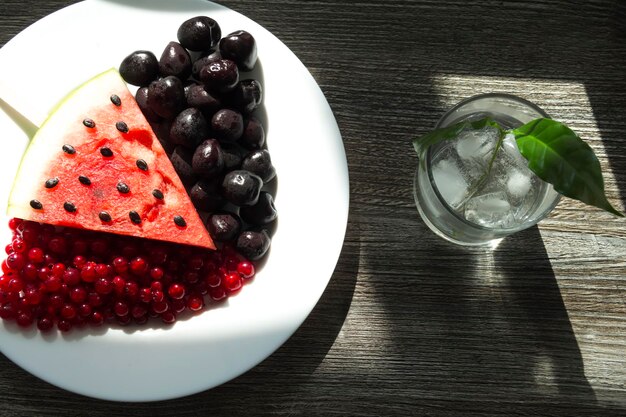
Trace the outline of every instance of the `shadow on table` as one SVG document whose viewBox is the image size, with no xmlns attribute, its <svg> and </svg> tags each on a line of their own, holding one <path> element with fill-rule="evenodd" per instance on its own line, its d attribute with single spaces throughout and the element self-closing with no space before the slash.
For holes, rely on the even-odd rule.
<svg viewBox="0 0 626 417">
<path fill-rule="evenodd" d="M 558 414 L 559 410 L 567 410 L 563 415 L 581 410 L 591 412 L 609 411 L 596 405 L 596 397 L 585 376 L 581 353 L 543 243 L 537 228 L 524 231 L 510 239 L 505 239 L 495 251 L 461 248 L 424 234 L 433 234 L 425 227 L 418 226 L 411 231 L 424 240 L 415 239 L 406 251 L 413 254 L 412 265 L 415 276 L 380 275 L 374 279 L 375 290 L 384 307 L 392 342 L 376 370 L 379 378 L 389 384 L 389 391 L 381 396 L 389 404 L 395 401 L 412 404 L 414 411 L 427 406 L 452 407 L 451 401 L 469 414 L 472 408 L 484 411 L 495 404 L 500 413 L 511 415 L 522 411 L 543 415 L 548 409 Z M 363 248 L 362 259 L 372 271 L 390 264 L 372 254 L 372 248 Z M 396 398 L 393 389 L 403 393 L 404 398 Z M 399 369 L 393 368 L 392 363 L 399 363 Z M 408 262 L 403 256 L 398 262 Z"/>
</svg>

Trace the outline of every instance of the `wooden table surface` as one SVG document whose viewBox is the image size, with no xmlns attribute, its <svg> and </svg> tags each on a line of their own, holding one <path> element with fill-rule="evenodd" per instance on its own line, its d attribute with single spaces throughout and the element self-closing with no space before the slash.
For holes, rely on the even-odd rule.
<svg viewBox="0 0 626 417">
<path fill-rule="evenodd" d="M 360 2 L 275 0 L 224 0 L 220 3 L 248 16 L 278 36 L 306 65 L 324 92 L 337 118 L 347 153 L 350 174 L 351 204 L 346 238 L 336 270 L 318 305 L 293 337 L 260 365 L 226 384 L 189 397 L 154 403 L 117 403 L 91 399 L 61 390 L 36 378 L 0 355 L 0 416 L 236 416 L 240 415 L 365 416 L 419 415 L 438 416 L 611 416 L 626 415 L 626 221 L 565 198 L 541 224 L 504 240 L 495 251 L 460 248 L 435 237 L 418 217 L 412 195 L 412 176 L 417 162 L 409 140 L 429 130 L 447 108 L 464 97 L 483 92 L 508 92 L 531 100 L 581 134 L 594 148 L 604 168 L 608 198 L 623 210 L 626 198 L 626 6 L 623 0 L 458 1 L 454 0 L 365 0 Z M 0 46 L 36 20 L 72 2 L 63 0 L 3 0 L 0 4 Z"/>
</svg>

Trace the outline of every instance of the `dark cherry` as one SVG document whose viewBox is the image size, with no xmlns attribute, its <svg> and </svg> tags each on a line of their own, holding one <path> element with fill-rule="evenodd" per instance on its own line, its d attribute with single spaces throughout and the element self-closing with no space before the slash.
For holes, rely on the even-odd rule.
<svg viewBox="0 0 626 417">
<path fill-rule="evenodd" d="M 186 48 L 192 51 L 204 51 L 214 48 L 218 43 L 221 37 L 221 29 L 217 22 L 212 18 L 205 16 L 197 16 L 187 20 L 181 24 L 177 32 L 177 37 L 180 43 Z"/>
<path fill-rule="evenodd" d="M 240 168 L 243 158 L 246 153 L 244 149 L 237 144 L 232 142 L 222 142 L 221 145 L 222 152 L 224 163 L 224 172 L 235 170 Z"/>
<path fill-rule="evenodd" d="M 160 116 L 167 119 L 172 119 L 180 113 L 185 107 L 185 97 L 183 85 L 179 78 L 172 76 L 168 76 L 152 82 L 148 85 L 147 102 L 150 109 Z"/>
<path fill-rule="evenodd" d="M 272 164 L 269 151 L 266 149 L 259 149 L 250 152 L 244 159 L 241 165 L 241 169 L 250 171 L 250 172 L 259 176 L 265 184 L 270 181 L 277 175 L 274 167 Z"/>
<path fill-rule="evenodd" d="M 212 130 L 218 138 L 227 141 L 236 141 L 243 135 L 243 118 L 240 112 L 229 109 L 221 109 L 212 116 L 211 123 L 211 128 Z"/>
<path fill-rule="evenodd" d="M 213 214 L 208 217 L 206 225 L 207 225 L 207 229 L 214 240 L 220 242 L 226 242 L 235 239 L 240 233 L 242 225 L 240 217 L 236 214 L 231 212 L 221 212 Z"/>
<path fill-rule="evenodd" d="M 210 181 L 204 180 L 200 180 L 194 184 L 189 191 L 190 198 L 197 210 L 208 212 L 211 212 L 216 210 L 223 206 L 225 202 L 220 192 L 220 183 L 215 180 Z"/>
<path fill-rule="evenodd" d="M 123 79 L 130 84 L 137 86 L 146 86 L 156 79 L 159 73 L 159 64 L 157 58 L 152 52 L 143 50 L 138 50 L 124 58 L 120 65 L 119 72 Z"/>
<path fill-rule="evenodd" d="M 210 120 L 216 112 L 222 108 L 222 104 L 219 98 L 207 91 L 203 85 L 197 84 L 192 84 L 185 88 L 185 95 L 188 106 L 196 108 L 201 111 L 205 118 L 205 119 Z"/>
<path fill-rule="evenodd" d="M 159 71 L 162 76 L 175 76 L 182 80 L 186 79 L 191 75 L 192 69 L 192 60 L 188 52 L 181 44 L 172 41 L 168 43 L 161 55 L 159 62 Z"/>
<path fill-rule="evenodd" d="M 243 231 L 238 237 L 236 241 L 236 249 L 249 260 L 253 261 L 261 259 L 267 252 L 270 246 L 271 240 L 266 230 L 259 231 Z"/>
<path fill-rule="evenodd" d="M 233 90 L 239 81 L 239 72 L 237 66 L 234 61 L 226 59 L 222 59 L 209 63 L 200 69 L 199 74 L 200 79 L 210 91 L 215 91 L 221 93 L 227 92 Z"/>
<path fill-rule="evenodd" d="M 211 179 L 221 173 L 224 167 L 224 160 L 222 150 L 219 142 L 215 139 L 207 139 L 198 146 L 195 151 L 192 158 L 192 169 L 194 174 L 205 179 Z"/>
<path fill-rule="evenodd" d="M 204 139 L 209 135 L 209 125 L 201 111 L 192 107 L 184 110 L 176 116 L 171 125 L 169 135 L 169 139 L 172 143 L 184 146 L 188 148 L 193 149 Z"/>
<path fill-rule="evenodd" d="M 156 113 L 152 110 L 148 104 L 148 86 L 143 86 L 145 87 L 140 87 L 137 91 L 135 95 L 135 99 L 137 103 L 143 114 L 149 122 L 158 122 L 163 119 Z"/>
<path fill-rule="evenodd" d="M 236 63 L 240 70 L 245 71 L 250 71 L 254 68 L 257 58 L 257 51 L 256 42 L 253 36 L 249 33 L 243 30 L 239 30 L 231 33 L 220 40 L 219 47 L 220 53 L 223 58 L 232 60 Z"/>
<path fill-rule="evenodd" d="M 228 201 L 237 206 L 254 205 L 258 200 L 259 194 L 263 183 L 260 177 L 246 170 L 235 170 L 226 174 L 222 182 L 222 194 Z"/>
<path fill-rule="evenodd" d="M 261 122 L 257 119 L 253 117 L 250 117 L 244 120 L 244 128 L 243 133 L 238 142 L 242 147 L 252 150 L 259 149 L 263 147 L 265 142 L 265 133 L 264 128 Z"/>
<path fill-rule="evenodd" d="M 205 66 L 211 63 L 222 59 L 222 58 L 218 49 L 207 54 L 202 55 L 195 60 L 192 65 L 192 77 L 199 81 L 200 79 L 200 70 Z"/>
</svg>

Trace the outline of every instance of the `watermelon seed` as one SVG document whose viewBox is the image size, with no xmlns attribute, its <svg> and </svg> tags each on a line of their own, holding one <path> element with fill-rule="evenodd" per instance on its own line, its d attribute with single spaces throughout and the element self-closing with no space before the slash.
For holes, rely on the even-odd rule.
<svg viewBox="0 0 626 417">
<path fill-rule="evenodd" d="M 99 213 L 99 217 L 101 221 L 106 222 L 111 222 L 112 219 L 109 213 L 105 211 L 102 211 Z"/>
<path fill-rule="evenodd" d="M 152 192 L 152 195 L 156 198 L 160 200 L 163 200 L 164 196 L 162 192 L 160 190 L 156 189 L 155 188 Z"/>
<path fill-rule="evenodd" d="M 182 216 L 178 215 L 177 215 L 175 216 L 174 217 L 174 222 L 177 226 L 184 227 L 186 226 L 186 222 Z"/>
<path fill-rule="evenodd" d="M 136 162 L 137 167 L 141 170 L 144 171 L 148 171 L 148 165 L 145 160 L 142 159 L 138 159 Z"/>
<path fill-rule="evenodd" d="M 116 126 L 117 130 L 123 133 L 128 133 L 129 130 L 127 125 L 125 122 L 121 121 L 120 121 L 116 123 Z"/>
<path fill-rule="evenodd" d="M 69 202 L 65 202 L 63 206 L 66 211 L 71 213 L 76 211 L 76 208 L 74 204 Z"/>
<path fill-rule="evenodd" d="M 87 176 L 81 175 L 78 178 L 80 182 L 84 185 L 91 185 L 91 181 L 90 180 Z"/>
<path fill-rule="evenodd" d="M 43 206 L 41 202 L 37 200 L 34 199 L 30 201 L 30 206 L 34 209 L 39 210 L 43 208 Z"/>
<path fill-rule="evenodd" d="M 130 189 L 128 185 L 122 182 L 119 182 L 117 185 L 117 190 L 121 193 L 125 194 L 130 192 Z"/>
<path fill-rule="evenodd" d="M 121 107 L 121 101 L 120 97 L 114 94 L 112 95 L 111 95 L 110 99 L 113 104 L 119 107 L 120 105 Z"/>
<path fill-rule="evenodd" d="M 102 147 L 100 150 L 100 153 L 105 157 L 109 157 L 113 156 L 113 153 L 110 148 L 106 147 Z"/>
<path fill-rule="evenodd" d="M 95 123 L 92 119 L 88 118 L 85 118 L 83 121 L 84 126 L 88 127 L 89 128 L 93 128 L 95 127 Z"/>
<path fill-rule="evenodd" d="M 130 211 L 129 213 L 129 217 L 132 222 L 136 224 L 140 224 L 141 222 L 141 218 L 139 214 L 135 211 Z"/>
<path fill-rule="evenodd" d="M 59 182 L 59 180 L 56 176 L 55 178 L 51 178 L 46 181 L 45 183 L 45 187 L 49 189 L 52 188 L 54 188 Z"/>
<path fill-rule="evenodd" d="M 62 148 L 63 151 L 68 154 L 75 154 L 76 152 L 74 147 L 68 144 L 64 144 Z"/>
</svg>

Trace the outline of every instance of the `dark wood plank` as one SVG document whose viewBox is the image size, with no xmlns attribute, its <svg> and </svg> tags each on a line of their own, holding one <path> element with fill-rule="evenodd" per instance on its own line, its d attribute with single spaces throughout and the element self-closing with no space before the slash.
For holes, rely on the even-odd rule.
<svg viewBox="0 0 626 417">
<path fill-rule="evenodd" d="M 252 18 L 278 36 L 306 64 L 327 97 L 342 131 L 350 168 L 351 206 L 347 236 L 336 272 L 317 307 L 296 334 L 271 357 L 246 374 L 215 389 L 186 398 L 150 404 L 123 404 L 92 400 L 61 390 L 33 377 L 0 355 L 0 416 L 80 416 L 305 415 L 569 416 L 626 415 L 626 227 L 623 221 L 564 198 L 552 215 L 538 226 L 505 240 L 494 252 L 456 247 L 436 238 L 420 220 L 414 206 L 411 188 L 416 161 L 409 139 L 430 130 L 445 109 L 460 99 L 481 92 L 504 91 L 528 98 L 582 133 L 599 155 L 608 176 L 606 186 L 610 199 L 623 209 L 626 199 L 626 114 L 626 4 L 619 0 L 455 1 L 364 1 L 226 0 L 221 3 Z M 4 0 L 0 5 L 0 45 L 38 18 L 71 2 L 58 0 Z"/>
</svg>

